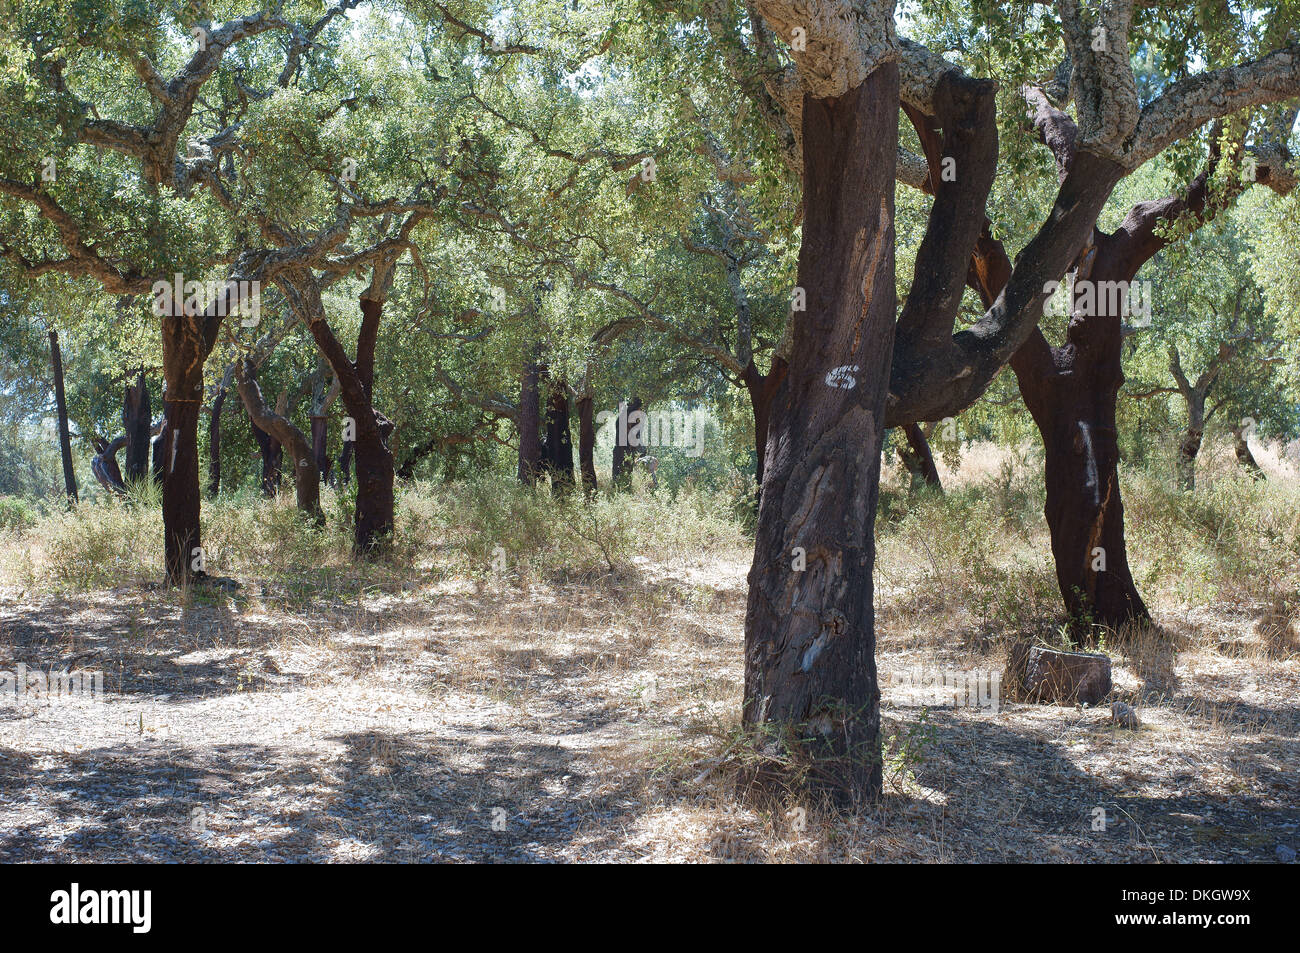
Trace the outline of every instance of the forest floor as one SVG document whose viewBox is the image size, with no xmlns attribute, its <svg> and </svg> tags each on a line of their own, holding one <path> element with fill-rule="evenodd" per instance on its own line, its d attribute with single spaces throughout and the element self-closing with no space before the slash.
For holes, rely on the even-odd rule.
<svg viewBox="0 0 1300 953">
<path fill-rule="evenodd" d="M 883 803 L 852 814 L 795 803 L 760 811 L 735 798 L 738 717 L 743 683 L 742 635 L 749 553 L 741 544 L 691 560 L 635 560 L 617 573 L 551 582 L 445 576 L 360 585 L 343 571 L 263 580 L 245 575 L 238 590 L 194 589 L 184 594 L 134 585 L 80 592 L 42 593 L 0 576 L 0 671 L 29 667 L 104 671 L 102 699 L 0 698 L 0 861 L 840 861 L 1221 862 L 1290 860 L 1300 848 L 1300 661 L 1294 615 L 1266 602 L 1222 601 L 1189 606 L 1164 597 L 1152 599 L 1158 632 L 1108 649 L 1115 663 L 1115 697 L 1136 705 L 1142 724 L 1135 732 L 1111 725 L 1109 709 L 1002 703 L 996 711 L 939 704 L 917 685 L 916 672 L 1001 671 L 1006 643 L 996 607 L 973 605 L 936 581 L 937 560 L 903 535 L 882 540 L 876 592 L 884 729 L 889 751 Z M 1016 570 L 1007 570 L 1007 598 L 1015 600 Z M 1051 576 L 1038 555 L 1036 585 Z M 1046 540 L 1034 536 L 1025 547 L 1041 553 Z"/>
<path fill-rule="evenodd" d="M 927 706 L 907 679 L 913 671 L 1001 668 L 962 636 L 970 621 L 950 617 L 932 596 L 882 597 L 879 652 L 886 734 L 911 743 L 911 753 L 890 767 L 884 804 L 861 815 L 757 813 L 738 804 L 725 757 L 741 696 L 746 557 L 657 573 L 606 590 L 449 586 L 318 603 L 306 612 L 277 611 L 274 594 L 194 594 L 184 609 L 166 592 L 117 591 L 5 604 L 0 616 L 7 643 L 0 665 L 12 670 L 22 658 L 107 673 L 104 699 L 0 703 L 0 861 L 488 860 L 1267 861 L 1300 847 L 1300 663 L 1240 655 L 1225 634 L 1250 629 L 1251 620 L 1210 614 L 1175 621 L 1203 633 L 1194 645 L 1165 657 L 1116 658 L 1116 694 L 1136 702 L 1143 724 L 1135 733 L 1109 724 L 1109 710 L 1003 703 L 998 710 Z M 1109 815 L 1106 831 L 1092 830 L 1097 806 Z"/>
</svg>

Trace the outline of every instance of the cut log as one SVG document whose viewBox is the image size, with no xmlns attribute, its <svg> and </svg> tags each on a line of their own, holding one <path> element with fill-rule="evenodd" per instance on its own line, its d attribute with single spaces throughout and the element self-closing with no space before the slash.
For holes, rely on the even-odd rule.
<svg viewBox="0 0 1300 953">
<path fill-rule="evenodd" d="M 1110 693 L 1112 686 L 1110 659 L 1104 654 L 1064 652 L 1022 642 L 1013 645 L 1004 681 L 1018 697 L 1030 701 L 1071 705 L 1076 704 L 1096 705 Z"/>
</svg>

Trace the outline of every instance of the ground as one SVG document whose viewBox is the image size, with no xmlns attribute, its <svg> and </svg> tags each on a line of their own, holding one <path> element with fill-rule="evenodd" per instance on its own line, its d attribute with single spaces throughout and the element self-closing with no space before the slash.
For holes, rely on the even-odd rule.
<svg viewBox="0 0 1300 953">
<path fill-rule="evenodd" d="M 997 669 L 1002 661 L 960 635 L 971 623 L 921 594 L 879 593 L 884 719 L 894 753 L 883 805 L 855 814 L 757 812 L 736 801 L 729 747 L 740 700 L 746 553 L 693 566 L 639 566 L 639 584 L 610 584 L 594 599 L 593 584 L 517 587 L 490 580 L 351 594 L 286 612 L 287 594 L 249 583 L 237 592 L 191 592 L 182 608 L 167 591 L 120 590 L 31 599 L 6 591 L 0 624 L 7 637 L 0 665 L 11 669 L 24 658 L 107 673 L 104 700 L 0 702 L 0 861 L 494 860 L 1260 861 L 1300 846 L 1299 665 L 1250 655 L 1204 627 L 1198 642 L 1161 659 L 1116 657 L 1117 694 L 1137 702 L 1143 726 L 1135 732 L 1111 726 L 1108 710 L 1005 703 L 997 711 L 936 706 L 908 680 L 918 668 Z M 1092 830 L 1098 806 L 1108 814 L 1105 831 Z"/>
<path fill-rule="evenodd" d="M 19 666 L 104 672 L 101 699 L 0 695 L 0 861 L 850 861 L 1213 862 L 1293 860 L 1300 845 L 1300 494 L 1294 474 L 1269 457 L 1270 482 L 1243 481 L 1230 461 L 1193 498 L 1136 473 L 1125 474 L 1130 556 L 1157 623 L 1153 630 L 1107 636 L 1117 699 L 1137 708 L 1136 731 L 1112 724 L 1111 709 L 1001 702 L 997 710 L 954 705 L 926 683 L 957 672 L 1000 672 L 1014 639 L 1064 644 L 1041 510 L 1041 475 L 1020 458 L 969 448 L 945 498 L 907 496 L 893 475 L 882 500 L 875 596 L 887 771 L 882 802 L 841 813 L 796 799 L 762 809 L 735 795 L 746 746 L 738 732 L 749 538 L 718 500 L 637 493 L 563 506 L 505 485 L 416 487 L 404 492 L 393 558 L 375 565 L 351 562 L 346 509 L 321 530 L 294 517 L 291 501 L 233 500 L 204 508 L 215 569 L 239 587 L 161 588 L 156 506 L 100 502 L 0 535 L 0 680 Z"/>
</svg>

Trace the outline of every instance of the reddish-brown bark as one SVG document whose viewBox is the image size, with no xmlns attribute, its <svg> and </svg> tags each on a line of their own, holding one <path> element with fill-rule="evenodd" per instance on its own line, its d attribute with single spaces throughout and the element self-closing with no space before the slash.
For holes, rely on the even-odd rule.
<svg viewBox="0 0 1300 953">
<path fill-rule="evenodd" d="M 534 359 L 528 363 L 521 376 L 521 392 L 518 421 L 519 447 L 517 477 L 520 482 L 527 486 L 535 485 L 543 467 L 542 441 L 540 436 L 541 424 L 540 383 L 541 369 L 538 360 Z"/>
<path fill-rule="evenodd" d="M 784 377 L 788 367 L 787 361 L 778 355 L 773 355 L 771 368 L 767 374 L 760 373 L 751 361 L 740 376 L 750 397 L 755 429 L 756 471 L 756 482 L 760 496 L 763 480 L 771 401 Z"/>
<path fill-rule="evenodd" d="M 893 204 L 897 133 L 898 70 L 892 61 L 875 69 L 862 84 L 833 101 L 803 97 L 804 222 L 797 281 L 807 294 L 807 312 L 792 315 L 790 363 L 771 403 L 764 476 L 746 618 L 744 724 L 768 745 L 781 745 L 809 767 L 808 784 L 840 801 L 878 794 L 881 781 L 878 692 L 874 657 L 873 524 L 878 492 L 881 444 L 895 322 Z M 774 793 L 791 780 L 778 759 L 761 759 L 742 774 L 741 783 Z M 795 569 L 796 550 L 801 550 L 807 568 Z"/>
<path fill-rule="evenodd" d="M 942 484 L 926 434 L 919 424 L 913 423 L 903 427 L 908 446 L 899 448 L 899 454 L 911 478 L 910 490 L 914 492 L 923 486 L 942 492 Z"/>
<path fill-rule="evenodd" d="M 596 430 L 594 422 L 594 400 L 590 393 L 579 398 L 577 405 L 579 424 L 579 442 L 578 449 L 579 465 L 584 492 L 588 496 L 594 495 L 599 485 L 594 460 L 594 452 L 596 441 Z"/>
<path fill-rule="evenodd" d="M 279 446 L 286 451 L 294 482 L 297 508 L 319 522 L 322 517 L 319 500 L 320 477 L 312 456 L 312 449 L 307 439 L 288 417 L 284 401 L 273 410 L 267 406 L 255 377 L 252 361 L 245 361 L 239 371 L 238 392 L 249 415 L 259 429 L 273 436 Z"/>
<path fill-rule="evenodd" d="M 633 425 L 630 420 L 631 416 L 641 410 L 642 404 L 639 397 L 632 397 L 621 410 L 624 414 L 624 419 L 615 421 L 615 437 L 612 449 L 611 487 L 615 489 L 629 489 L 632 485 L 632 477 L 638 452 L 644 449 L 644 429 L 639 437 L 633 432 Z"/>
<path fill-rule="evenodd" d="M 49 334 L 53 377 L 55 388 L 56 404 L 61 457 L 67 501 L 70 507 L 78 501 L 78 495 L 72 460 L 67 407 L 65 395 L 63 364 L 57 329 L 50 329 Z"/>
<path fill-rule="evenodd" d="M 165 384 L 164 395 L 164 427 L 158 438 L 163 511 L 165 560 L 168 582 L 177 585 L 204 576 L 200 520 L 201 493 L 198 446 L 198 424 L 202 405 L 204 364 L 214 345 L 223 316 L 231 308 L 225 298 L 215 302 L 202 314 L 165 315 L 161 319 Z"/>
<path fill-rule="evenodd" d="M 549 388 L 546 412 L 546 433 L 543 451 L 543 467 L 550 476 L 553 490 L 562 496 L 575 486 L 573 450 L 570 423 L 569 399 L 566 385 L 561 381 L 552 381 Z"/>
<path fill-rule="evenodd" d="M 143 479 L 149 473 L 152 419 L 149 392 L 142 369 L 135 384 L 126 384 L 123 405 L 123 425 L 126 438 L 124 458 L 124 477 L 127 482 L 135 482 Z"/>
</svg>

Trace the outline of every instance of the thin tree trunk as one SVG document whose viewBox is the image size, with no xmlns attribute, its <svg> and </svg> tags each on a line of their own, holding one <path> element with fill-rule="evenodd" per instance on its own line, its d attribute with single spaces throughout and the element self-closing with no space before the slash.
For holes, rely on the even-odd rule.
<svg viewBox="0 0 1300 953">
<path fill-rule="evenodd" d="M 321 483 L 329 484 L 331 478 L 332 460 L 328 451 L 328 412 L 338 396 L 340 390 L 337 378 L 333 378 L 331 385 L 327 388 L 324 381 L 324 372 L 327 365 L 322 358 L 318 363 L 317 377 L 313 391 L 310 421 L 313 455 Z"/>
<path fill-rule="evenodd" d="M 331 477 L 332 461 L 328 451 L 328 417 L 312 415 L 310 419 L 311 439 L 314 461 L 319 477 L 322 482 L 328 483 Z"/>
<path fill-rule="evenodd" d="M 395 459 L 386 442 L 393 425 L 374 408 L 373 395 L 375 351 L 384 300 L 362 296 L 360 303 L 362 317 L 357 346 L 356 374 L 362 386 L 365 402 L 363 407 L 355 407 L 349 403 L 347 393 L 344 389 L 344 401 L 351 415 L 366 417 L 366 427 L 358 426 L 355 456 L 357 479 L 357 515 L 356 546 L 361 553 L 370 552 L 391 535 L 395 522 Z"/>
<path fill-rule="evenodd" d="M 913 423 L 904 426 L 903 430 L 908 442 L 908 448 L 899 447 L 899 454 L 910 476 L 910 492 L 914 493 L 924 488 L 929 488 L 942 493 L 942 484 L 926 434 L 919 424 Z"/>
<path fill-rule="evenodd" d="M 318 347 L 338 380 L 343 402 L 354 431 L 357 490 L 354 535 L 354 552 L 362 557 L 376 552 L 391 535 L 395 523 L 394 458 L 385 440 L 393 425 L 374 409 L 372 398 L 374 347 L 383 301 L 365 296 L 361 299 L 362 329 L 358 337 L 358 356 L 356 362 L 351 361 L 326 320 L 318 281 L 308 268 L 284 270 L 276 279 L 291 305 L 307 325 Z M 368 292 L 381 282 L 377 276 Z"/>
<path fill-rule="evenodd" d="M 69 425 L 64 385 L 64 372 L 57 330 L 51 329 L 49 334 L 59 430 L 61 454 L 66 496 L 70 508 L 79 501 L 71 453 Z"/>
<path fill-rule="evenodd" d="M 596 441 L 596 431 L 594 423 L 594 398 L 588 393 L 578 399 L 577 406 L 579 421 L 579 464 L 584 492 L 587 497 L 594 495 L 598 488 L 598 483 L 594 460 L 594 452 Z"/>
<path fill-rule="evenodd" d="M 117 453 L 125 446 L 126 438 L 124 434 L 109 442 L 95 437 L 94 444 L 96 453 L 91 462 L 92 473 L 104 488 L 118 495 L 126 494 L 126 487 L 116 457 Z"/>
<path fill-rule="evenodd" d="M 526 486 L 534 486 L 543 468 L 542 445 L 540 437 L 541 421 L 540 394 L 539 390 L 541 369 L 535 358 L 526 367 L 521 378 L 521 394 L 518 426 L 519 434 L 519 447 L 517 479 Z"/>
<path fill-rule="evenodd" d="M 1187 492 L 1194 492 L 1196 460 L 1202 444 L 1205 421 L 1205 409 L 1206 392 L 1189 385 L 1185 390 L 1182 386 L 1185 380 L 1180 364 L 1176 367 L 1171 367 L 1182 380 L 1179 381 L 1181 394 L 1186 404 L 1188 417 L 1188 426 L 1181 436 L 1176 465 L 1177 475 L 1180 489 Z"/>
<path fill-rule="evenodd" d="M 1181 490 L 1191 493 L 1195 488 L 1195 482 L 1196 460 L 1203 441 L 1203 431 L 1199 428 L 1190 427 L 1182 433 L 1178 450 L 1177 467 L 1178 484 Z"/>
<path fill-rule="evenodd" d="M 808 769 L 807 784 L 842 803 L 879 796 L 882 774 L 873 605 L 874 519 L 878 495 L 883 424 L 895 325 L 894 194 L 899 78 L 896 62 L 878 66 L 859 86 L 833 101 L 803 96 L 803 193 L 805 213 L 797 279 L 807 298 L 807 312 L 792 314 L 790 364 L 772 402 L 764 476 L 746 618 L 744 724 L 773 755 L 742 771 L 741 784 L 779 795 L 792 779 L 783 756 L 788 751 Z"/>
<path fill-rule="evenodd" d="M 1239 465 L 1254 479 L 1262 481 L 1266 479 L 1266 475 L 1253 456 L 1249 446 L 1244 427 L 1237 427 L 1232 429 L 1234 440 L 1234 452 Z"/>
<path fill-rule="evenodd" d="M 150 471 L 150 458 L 152 419 L 149 394 L 143 370 L 141 370 L 135 385 L 128 384 L 125 388 L 123 408 L 123 425 L 126 438 L 124 461 L 124 478 L 127 483 L 142 481 Z"/>
<path fill-rule="evenodd" d="M 756 482 L 760 496 L 764 473 L 767 440 L 770 423 L 770 408 L 772 399 L 789 366 L 783 358 L 774 355 L 771 368 L 767 374 L 760 373 L 751 360 L 741 376 L 749 394 L 755 427 Z"/>
<path fill-rule="evenodd" d="M 339 487 L 346 487 L 351 479 L 351 464 L 354 452 L 355 441 L 344 439 L 338 461 Z"/>
<path fill-rule="evenodd" d="M 281 479 L 282 449 L 280 442 L 272 434 L 261 428 L 250 413 L 249 418 L 251 423 L 253 436 L 258 446 L 262 464 L 261 487 L 263 496 L 269 499 L 274 498 L 277 494 Z"/>
<path fill-rule="evenodd" d="M 273 411 L 267 407 L 250 362 L 246 361 L 239 374 L 238 392 L 250 417 L 261 430 L 274 436 L 280 446 L 287 450 L 289 463 L 293 471 L 297 508 L 319 523 L 323 519 L 319 499 L 320 476 L 312 456 L 312 448 L 306 437 L 287 417 L 287 406 L 279 406 Z M 282 394 L 281 405 L 288 405 Z"/>
<path fill-rule="evenodd" d="M 571 436 L 569 400 L 566 385 L 561 381 L 553 381 L 549 390 L 546 414 L 546 439 L 544 457 L 544 465 L 551 478 L 553 491 L 559 495 L 566 495 L 575 486 L 573 449 Z"/>
<path fill-rule="evenodd" d="M 161 485 L 164 479 L 164 474 L 167 458 L 164 452 L 167 446 L 164 435 L 167 425 L 167 417 L 165 413 L 151 440 L 150 446 L 151 450 L 151 468 L 152 480 L 155 485 Z M 166 408 L 167 396 L 166 389 L 164 386 L 163 401 Z"/>
<path fill-rule="evenodd" d="M 640 398 L 634 396 L 630 401 L 620 405 L 620 417 L 616 422 L 615 438 L 612 450 L 611 486 L 616 489 L 630 489 L 638 451 L 644 448 L 646 436 L 643 428 L 639 436 L 633 432 L 633 425 L 630 420 L 632 415 L 641 411 L 642 404 Z"/>
<path fill-rule="evenodd" d="M 198 426 L 202 403 L 204 362 L 213 345 L 221 318 L 199 314 L 162 317 L 163 365 L 165 378 L 163 428 L 158 438 L 161 473 L 165 560 L 169 584 L 177 585 L 205 576 L 200 524 L 201 492 L 198 445 Z"/>
<path fill-rule="evenodd" d="M 222 416 L 226 395 L 234 373 L 234 364 L 230 364 L 225 371 L 214 396 L 210 412 L 209 431 L 209 499 L 216 499 L 220 494 L 221 472 L 220 441 Z"/>
</svg>

